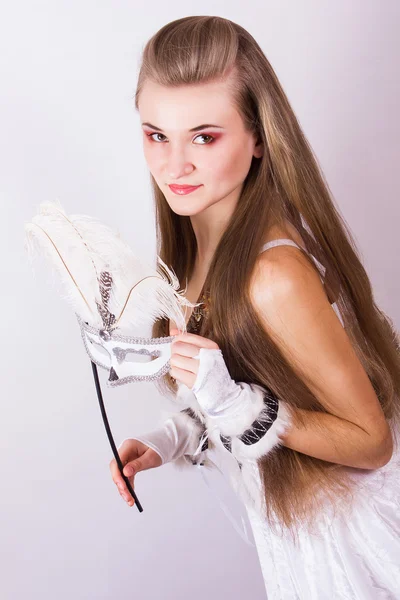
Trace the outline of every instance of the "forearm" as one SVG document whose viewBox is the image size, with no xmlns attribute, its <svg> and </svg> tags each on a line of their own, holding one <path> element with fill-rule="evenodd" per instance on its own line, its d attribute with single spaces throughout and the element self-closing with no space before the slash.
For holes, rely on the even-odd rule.
<svg viewBox="0 0 400 600">
<path fill-rule="evenodd" d="M 201 462 L 203 458 L 203 452 L 206 448 L 208 444 L 204 443 L 199 449 L 199 444 L 205 429 L 197 419 L 193 418 L 190 408 L 171 415 L 159 428 L 138 436 L 133 436 L 133 439 L 137 439 L 151 448 L 158 453 L 162 460 L 162 465 L 171 462 L 176 462 L 185 456 L 191 457 L 193 460 Z M 196 457 L 194 456 L 197 450 Z"/>
<path fill-rule="evenodd" d="M 355 424 L 330 414 L 299 409 L 295 411 L 304 420 L 304 424 L 298 424 L 297 419 L 293 419 L 291 427 L 279 436 L 282 445 L 302 453 L 330 462 L 352 467 L 364 469 L 373 469 L 381 467 L 389 461 L 392 454 L 392 440 L 389 427 L 383 427 L 378 431 L 371 433 L 367 432 Z"/>
<path fill-rule="evenodd" d="M 370 423 L 368 429 L 364 429 L 354 423 L 331 414 L 300 409 L 294 409 L 278 398 L 270 391 L 258 385 L 234 381 L 230 376 L 220 350 L 200 348 L 197 358 L 201 361 L 192 390 L 203 412 L 208 416 L 209 424 L 219 430 L 222 443 L 241 463 L 248 459 L 258 459 L 267 454 L 279 444 L 322 460 L 346 466 L 367 469 L 379 468 L 389 461 L 392 453 L 392 440 L 389 427 L 383 416 L 378 423 Z"/>
</svg>

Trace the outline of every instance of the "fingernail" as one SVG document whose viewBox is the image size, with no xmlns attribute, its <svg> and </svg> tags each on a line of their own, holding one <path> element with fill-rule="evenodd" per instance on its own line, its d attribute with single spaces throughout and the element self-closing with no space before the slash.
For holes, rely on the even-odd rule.
<svg viewBox="0 0 400 600">
<path fill-rule="evenodd" d="M 131 467 L 127 467 L 129 468 L 126 468 L 124 472 L 126 476 L 130 477 L 133 473 L 133 469 Z"/>
</svg>

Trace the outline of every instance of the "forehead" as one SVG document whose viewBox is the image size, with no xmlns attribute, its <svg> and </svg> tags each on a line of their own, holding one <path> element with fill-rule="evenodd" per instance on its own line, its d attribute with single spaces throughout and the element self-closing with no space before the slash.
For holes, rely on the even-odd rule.
<svg viewBox="0 0 400 600">
<path fill-rule="evenodd" d="M 232 93 L 226 81 L 217 81 L 171 87 L 161 85 L 152 81 L 148 80 L 144 83 L 139 99 L 138 106 L 142 122 L 146 121 L 154 124 L 163 129 L 183 131 L 204 123 L 213 123 L 223 127 L 241 122 L 240 116 L 233 102 Z"/>
</svg>

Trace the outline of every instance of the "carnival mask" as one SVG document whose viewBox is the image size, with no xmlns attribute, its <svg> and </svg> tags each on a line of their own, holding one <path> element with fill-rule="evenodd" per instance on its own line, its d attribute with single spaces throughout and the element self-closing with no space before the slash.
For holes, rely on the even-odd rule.
<svg viewBox="0 0 400 600">
<path fill-rule="evenodd" d="M 135 336 L 136 328 L 144 323 L 151 324 L 159 318 L 172 319 L 180 330 L 187 331 L 183 309 L 184 305 L 193 308 L 198 305 L 188 301 L 179 289 L 179 281 L 171 269 L 158 256 L 156 269 L 138 259 L 128 245 L 111 229 L 88 215 L 67 215 L 59 203 L 42 203 L 38 214 L 25 227 L 26 248 L 31 256 L 35 248 L 43 253 L 57 271 L 66 291 L 66 298 L 72 306 L 77 317 L 85 347 L 91 361 L 99 401 L 107 434 L 121 473 L 140 511 L 141 506 L 128 480 L 122 472 L 123 468 L 110 431 L 103 403 L 96 365 L 108 371 L 107 385 L 113 387 L 135 381 L 153 381 L 165 375 L 170 368 L 170 362 L 172 336 L 156 338 Z"/>
</svg>

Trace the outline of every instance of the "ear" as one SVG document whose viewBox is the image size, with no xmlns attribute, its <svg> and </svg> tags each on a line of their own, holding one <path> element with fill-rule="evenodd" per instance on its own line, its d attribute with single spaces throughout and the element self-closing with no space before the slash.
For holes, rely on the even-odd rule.
<svg viewBox="0 0 400 600">
<path fill-rule="evenodd" d="M 264 152 L 264 147 L 262 142 L 259 143 L 261 144 L 257 144 L 254 148 L 253 155 L 257 158 L 259 158 L 263 156 Z"/>
<path fill-rule="evenodd" d="M 259 158 L 263 156 L 264 152 L 264 145 L 262 141 L 260 136 L 258 136 L 253 150 L 253 155 L 257 158 Z"/>
</svg>

